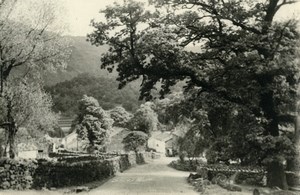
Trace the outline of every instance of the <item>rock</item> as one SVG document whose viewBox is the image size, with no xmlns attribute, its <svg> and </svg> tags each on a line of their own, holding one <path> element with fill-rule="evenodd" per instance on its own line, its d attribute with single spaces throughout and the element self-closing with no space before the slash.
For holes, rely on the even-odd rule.
<svg viewBox="0 0 300 195">
<path fill-rule="evenodd" d="M 74 190 L 75 193 L 78 193 L 86 191 L 86 192 L 89 191 L 89 188 L 85 186 L 78 186 L 80 187 L 76 187 Z"/>
<path fill-rule="evenodd" d="M 6 172 L 0 172 L 0 178 L 6 177 Z"/>
<path fill-rule="evenodd" d="M 14 180 L 10 182 L 11 186 L 15 185 L 16 184 L 16 180 L 15 182 Z"/>
<path fill-rule="evenodd" d="M 10 170 L 11 166 L 10 164 L 6 164 L 5 163 L 4 168 L 8 170 L 9 168 Z"/>
<path fill-rule="evenodd" d="M 193 174 L 191 172 L 188 178 L 189 179 L 193 179 L 194 180 L 202 177 L 200 176 L 202 175 L 197 174 Z"/>
<path fill-rule="evenodd" d="M 25 187 L 25 189 L 31 189 L 32 187 L 32 186 L 27 184 Z"/>
<path fill-rule="evenodd" d="M 205 179 L 204 181 L 203 179 L 203 184 L 206 185 L 211 185 L 211 182 L 209 180 Z"/>
<path fill-rule="evenodd" d="M 207 168 L 201 167 L 197 167 L 197 171 L 199 175 L 201 175 L 202 178 L 207 179 L 208 177 L 208 172 Z"/>
<path fill-rule="evenodd" d="M 25 176 L 25 178 L 24 179 L 28 181 L 32 181 L 33 180 L 32 176 Z"/>
<path fill-rule="evenodd" d="M 23 189 L 21 185 L 19 184 L 17 184 L 15 188 L 18 190 L 22 190 Z"/>
<path fill-rule="evenodd" d="M 238 186 L 234 185 L 230 185 L 231 192 L 232 191 L 236 191 L 241 192 L 242 190 L 242 188 Z"/>
<path fill-rule="evenodd" d="M 4 189 L 9 189 L 11 185 L 10 184 L 9 182 L 5 181 L 5 183 L 4 181 L 0 187 Z"/>
</svg>

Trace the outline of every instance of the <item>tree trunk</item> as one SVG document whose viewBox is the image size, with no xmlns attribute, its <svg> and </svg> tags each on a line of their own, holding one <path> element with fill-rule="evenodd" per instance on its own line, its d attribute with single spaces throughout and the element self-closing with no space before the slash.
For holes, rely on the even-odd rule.
<svg viewBox="0 0 300 195">
<path fill-rule="evenodd" d="M 295 126 L 294 141 L 293 139 L 296 150 L 296 153 L 294 158 L 287 161 L 287 171 L 289 171 L 289 173 L 287 175 L 287 181 L 289 186 L 299 186 L 300 184 L 300 180 L 299 176 L 297 176 L 300 171 L 300 116 L 297 116 L 295 122 Z"/>
<path fill-rule="evenodd" d="M 280 136 L 279 133 L 279 125 L 278 116 L 275 110 L 275 105 L 273 96 L 273 92 L 274 91 L 270 90 L 260 95 L 261 96 L 261 100 L 260 105 L 264 112 L 267 119 L 270 120 L 270 123 L 266 125 L 265 129 L 266 131 L 266 135 L 270 135 L 275 137 Z M 267 167 L 267 183 L 268 187 L 278 187 L 284 190 L 288 190 L 287 180 L 285 172 L 285 168 L 282 162 L 281 162 L 277 160 L 272 161 L 274 162 L 268 164 Z M 261 84 L 264 85 L 262 86 L 267 87 L 265 83 L 271 82 L 273 78 L 270 78 L 266 77 L 265 81 L 267 82 Z"/>
<path fill-rule="evenodd" d="M 284 190 L 286 190 L 288 189 L 287 180 L 286 178 L 284 165 L 281 162 L 277 161 L 273 161 L 272 163 L 268 164 L 267 169 L 267 183 L 268 187 L 278 187 Z"/>
<path fill-rule="evenodd" d="M 16 136 L 17 129 L 14 123 L 12 123 L 12 124 L 9 128 L 9 134 L 8 138 L 9 148 L 9 157 L 12 159 L 14 159 L 16 155 L 15 139 L 15 134 Z"/>
<path fill-rule="evenodd" d="M 15 158 L 16 151 L 15 144 L 15 138 L 18 128 L 12 113 L 13 106 L 12 104 L 12 100 L 9 98 L 7 98 L 7 124 L 6 129 L 8 137 L 7 140 L 8 140 L 9 150 L 9 157 L 13 159 L 14 158 Z"/>
</svg>

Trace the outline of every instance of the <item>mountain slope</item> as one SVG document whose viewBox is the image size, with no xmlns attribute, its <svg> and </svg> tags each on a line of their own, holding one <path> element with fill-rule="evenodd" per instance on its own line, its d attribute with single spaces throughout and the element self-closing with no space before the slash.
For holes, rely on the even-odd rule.
<svg viewBox="0 0 300 195">
<path fill-rule="evenodd" d="M 87 42 L 85 37 L 68 37 L 71 42 L 71 49 L 72 51 L 69 59 L 67 62 L 67 66 L 65 70 L 60 70 L 55 73 L 52 73 L 45 75 L 45 81 L 46 85 L 50 86 L 73 78 L 82 73 L 89 73 L 93 75 L 100 76 L 106 78 L 116 78 L 116 73 L 109 73 L 106 70 L 100 69 L 101 62 L 100 61 L 101 54 L 105 53 L 108 48 L 104 46 L 98 47 L 94 46 Z"/>
<path fill-rule="evenodd" d="M 132 86 L 132 84 L 128 84 L 126 87 L 121 90 L 118 89 L 118 83 L 115 79 L 102 77 L 91 75 L 87 73 L 83 73 L 73 78 L 73 79 L 58 83 L 52 86 L 46 87 L 46 91 L 50 93 L 54 104 L 53 108 L 55 112 L 60 112 L 66 116 L 75 116 L 78 112 L 78 100 L 82 99 L 84 94 L 91 96 L 97 99 L 101 107 L 106 110 L 111 109 L 117 106 L 123 106 L 127 111 L 133 112 L 137 109 L 142 102 L 138 101 L 139 92 L 137 88 Z"/>
</svg>

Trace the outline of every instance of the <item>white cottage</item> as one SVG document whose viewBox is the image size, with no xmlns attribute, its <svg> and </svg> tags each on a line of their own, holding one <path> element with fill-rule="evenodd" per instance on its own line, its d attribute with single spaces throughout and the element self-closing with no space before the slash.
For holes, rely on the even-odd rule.
<svg viewBox="0 0 300 195">
<path fill-rule="evenodd" d="M 169 147 L 169 143 L 172 139 L 172 136 L 170 132 L 166 132 L 156 131 L 157 132 L 153 132 L 151 136 L 148 140 L 148 146 L 150 149 L 154 149 L 157 152 L 164 154 L 166 154 L 170 148 Z"/>
<path fill-rule="evenodd" d="M 32 143 L 21 143 L 17 145 L 18 151 L 18 155 L 16 155 L 20 158 L 29 159 L 36 159 L 38 156 L 38 149 L 36 145 Z"/>
</svg>

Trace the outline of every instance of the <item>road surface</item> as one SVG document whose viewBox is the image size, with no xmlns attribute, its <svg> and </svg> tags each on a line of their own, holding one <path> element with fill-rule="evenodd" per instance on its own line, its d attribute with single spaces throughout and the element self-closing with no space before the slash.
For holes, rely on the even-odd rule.
<svg viewBox="0 0 300 195">
<path fill-rule="evenodd" d="M 168 158 L 160 158 L 162 159 L 157 159 L 150 163 L 142 165 L 139 165 L 119 174 L 115 177 L 110 180 L 99 187 L 90 191 L 89 194 L 94 195 L 98 194 L 117 195 L 161 195 L 165 194 L 176 195 L 198 195 L 199 193 L 195 192 L 192 187 L 186 181 L 186 179 L 189 174 L 188 172 L 181 172 L 167 166 L 169 162 L 174 159 Z"/>
</svg>

